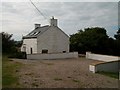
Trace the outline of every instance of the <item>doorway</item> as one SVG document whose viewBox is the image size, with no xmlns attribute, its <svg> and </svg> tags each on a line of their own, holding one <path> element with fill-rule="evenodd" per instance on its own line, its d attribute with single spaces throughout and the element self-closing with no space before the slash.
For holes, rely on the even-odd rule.
<svg viewBox="0 0 120 90">
<path fill-rule="evenodd" d="M 30 52 L 32 55 L 33 51 L 32 48 L 30 48 Z"/>
</svg>

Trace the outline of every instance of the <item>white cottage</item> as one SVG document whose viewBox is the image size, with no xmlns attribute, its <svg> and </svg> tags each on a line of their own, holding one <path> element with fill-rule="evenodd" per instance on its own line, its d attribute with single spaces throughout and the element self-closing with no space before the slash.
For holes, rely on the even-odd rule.
<svg viewBox="0 0 120 90">
<path fill-rule="evenodd" d="M 50 21 L 50 25 L 44 26 L 39 25 L 41 24 L 35 24 L 35 29 L 25 36 L 23 38 L 23 43 L 21 47 L 21 51 L 24 52 L 26 52 L 26 54 L 30 54 L 45 53 L 62 53 L 69 52 L 69 36 L 62 31 L 58 26 L 57 23 L 57 19 L 54 19 L 54 16 Z"/>
</svg>

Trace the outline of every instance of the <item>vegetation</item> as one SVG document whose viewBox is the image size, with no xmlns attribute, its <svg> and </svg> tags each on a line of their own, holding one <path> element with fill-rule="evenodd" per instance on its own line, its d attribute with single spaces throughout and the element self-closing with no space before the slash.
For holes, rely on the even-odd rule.
<svg viewBox="0 0 120 90">
<path fill-rule="evenodd" d="M 90 51 L 94 53 L 105 54 L 111 55 L 115 55 L 120 56 L 120 28 L 118 31 L 116 35 L 115 34 L 115 39 L 111 38 L 107 35 L 106 30 L 103 28 L 97 27 L 93 27 L 91 28 L 86 28 L 83 30 L 79 30 L 78 33 L 70 35 L 70 51 L 77 51 L 82 54 L 85 54 L 86 51 Z"/>
<path fill-rule="evenodd" d="M 3 60 L 2 64 L 3 62 L 2 69 L 2 87 L 5 88 L 10 88 L 19 87 L 18 78 L 16 75 L 16 72 L 18 72 L 18 70 L 21 66 L 23 64 L 16 62 L 17 63 L 13 63 L 13 61 L 4 56 L 3 55 Z"/>
<path fill-rule="evenodd" d="M 98 72 L 96 73 L 104 75 L 114 78 L 119 79 L 119 73 L 118 72 L 114 73 L 112 72 L 106 72 L 100 71 L 102 72 Z"/>
<path fill-rule="evenodd" d="M 8 59 L 8 57 L 21 58 L 25 58 L 26 56 L 26 54 L 21 52 L 20 53 L 20 48 L 22 41 L 13 41 L 15 40 L 10 38 L 12 38 L 12 34 L 8 34 L 8 33 L 3 32 L 1 33 L 0 34 L 2 37 L 2 55 L 3 53 L 2 60 L 2 87 L 4 88 L 13 87 L 11 88 L 18 87 L 19 87 L 18 78 L 16 75 L 16 72 L 18 72 L 17 68 L 18 69 L 19 69 L 21 65 L 21 63 L 15 62 L 17 63 L 13 63 L 12 60 Z"/>
<path fill-rule="evenodd" d="M 85 54 L 86 51 L 90 51 L 94 53 L 105 54 L 111 55 L 115 55 L 120 56 L 120 29 L 118 30 L 114 36 L 114 38 L 109 37 L 106 32 L 106 29 L 98 27 L 93 27 L 91 28 L 86 28 L 83 30 L 79 30 L 77 33 L 70 35 L 70 51 L 78 51 L 78 53 Z M 7 54 L 8 56 L 8 53 L 10 57 L 21 58 L 26 58 L 26 54 L 21 52 L 20 53 L 20 48 L 22 44 L 22 41 L 14 41 L 12 38 L 11 40 L 12 34 L 8 34 L 8 33 L 3 32 L 1 33 L 0 33 L 2 36 L 2 52 L 3 54 Z"/>
<path fill-rule="evenodd" d="M 2 37 L 2 52 L 3 54 L 9 56 L 7 57 L 11 57 L 14 58 L 12 57 L 17 58 L 26 58 L 26 53 L 22 53 L 20 50 L 21 44 L 22 46 L 22 41 L 13 41 L 15 40 L 10 38 L 12 38 L 12 34 L 8 34 L 8 33 L 3 32 L 1 33 L 0 33 Z"/>
<path fill-rule="evenodd" d="M 87 51 L 90 51 L 94 53 L 107 54 L 111 55 L 115 55 L 120 56 L 120 28 L 115 35 L 114 34 L 115 40 L 114 38 L 110 38 L 107 34 L 105 29 L 103 28 L 97 27 L 93 27 L 95 28 L 86 28 L 83 30 L 79 30 L 78 33 L 70 35 L 70 51 L 77 51 L 82 54 L 83 54 Z M 18 83 L 18 77 L 16 77 L 16 69 L 17 69 L 22 65 L 19 63 L 12 63 L 12 61 L 11 60 L 7 58 L 8 57 L 21 58 L 26 58 L 26 53 L 24 53 L 20 52 L 20 48 L 22 43 L 22 41 L 13 41 L 15 40 L 10 38 L 12 38 L 12 34 L 7 34 L 9 33 L 2 32 L 0 34 L 2 37 L 2 51 L 3 55 L 7 55 L 8 56 L 6 57 L 3 57 L 2 62 L 3 60 L 2 70 L 3 68 L 2 76 L 3 82 L 2 80 L 3 87 L 11 87 L 15 86 L 16 83 Z M 112 73 L 100 72 L 100 73 L 111 76 L 112 77 L 118 78 L 118 74 L 116 73 Z M 61 80 L 63 79 L 57 78 L 53 79 L 56 80 Z M 80 81 L 72 80 L 75 82 L 79 82 Z M 53 64 L 49 64 L 47 65 L 51 65 Z"/>
</svg>

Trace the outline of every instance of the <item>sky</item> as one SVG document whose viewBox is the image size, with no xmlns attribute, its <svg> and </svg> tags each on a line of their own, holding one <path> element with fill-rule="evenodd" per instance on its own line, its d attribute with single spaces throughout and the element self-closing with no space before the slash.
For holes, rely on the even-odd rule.
<svg viewBox="0 0 120 90">
<path fill-rule="evenodd" d="M 8 33 L 13 34 L 13 36 L 12 38 L 16 40 L 21 40 L 22 38 L 22 36 L 24 36 L 30 32 L 34 29 L 34 24 L 37 23 L 41 24 L 41 26 L 48 25 L 51 17 L 54 16 L 54 18 L 58 19 L 58 25 L 66 34 L 70 35 L 75 33 L 79 31 L 78 30 L 90 27 L 102 27 L 106 29 L 107 30 L 107 34 L 112 38 L 117 31 L 118 29 L 118 0 L 102 0 L 102 2 L 94 2 L 97 0 L 92 0 L 90 1 L 86 0 L 83 2 L 81 2 L 77 0 L 74 0 L 77 2 L 67 1 L 68 2 L 62 1 L 64 2 L 57 0 L 60 2 L 49 2 L 46 0 L 44 2 L 41 0 L 32 0 L 34 3 L 38 8 L 44 15 L 47 19 L 44 18 L 35 8 L 30 2 L 29 0 L 19 0 L 17 1 L 13 0 L 9 0 L 9 2 L 6 0 L 5 0 L 0 3 L 3 5 L 0 5 L 0 13 L 2 13 L 0 17 L 0 26 L 3 32 L 7 32 Z M 49 1 L 53 1 L 54 0 L 49 0 Z M 109 1 L 111 2 L 106 2 Z M 112 2 L 115 1 L 117 2 Z"/>
</svg>

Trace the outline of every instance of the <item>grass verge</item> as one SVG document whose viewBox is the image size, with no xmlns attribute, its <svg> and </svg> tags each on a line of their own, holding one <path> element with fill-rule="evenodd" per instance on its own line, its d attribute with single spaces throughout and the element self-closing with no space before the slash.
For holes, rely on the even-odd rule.
<svg viewBox="0 0 120 90">
<path fill-rule="evenodd" d="M 112 72 L 105 72 L 101 71 L 96 73 L 104 75 L 114 78 L 119 79 L 119 72 L 114 73 Z"/>
<path fill-rule="evenodd" d="M 3 56 L 2 61 L 2 88 L 12 88 L 19 87 L 18 78 L 16 74 L 17 73 L 16 70 L 18 70 L 20 68 L 22 64 L 17 62 L 15 62 L 9 59 L 5 56 Z"/>
</svg>

